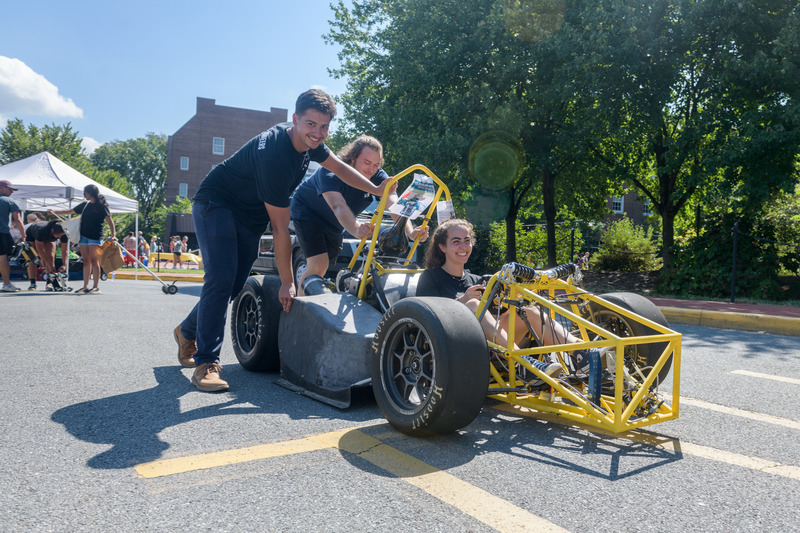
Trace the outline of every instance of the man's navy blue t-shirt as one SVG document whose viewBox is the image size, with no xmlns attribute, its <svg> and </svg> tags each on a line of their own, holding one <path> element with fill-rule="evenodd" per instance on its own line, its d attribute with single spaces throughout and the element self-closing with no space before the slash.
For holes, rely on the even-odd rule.
<svg viewBox="0 0 800 533">
<path fill-rule="evenodd" d="M 325 231 L 332 233 L 340 233 L 343 229 L 334 213 L 322 195 L 326 192 L 337 192 L 341 193 L 347 205 L 353 213 L 357 215 L 373 202 L 374 196 L 368 193 L 348 185 L 341 180 L 331 172 L 321 167 L 307 180 L 302 183 L 296 190 L 291 203 L 291 215 L 293 219 L 311 221 L 319 223 Z M 381 168 L 369 179 L 377 187 L 390 176 Z"/>
<path fill-rule="evenodd" d="M 269 218 L 264 203 L 282 208 L 289 207 L 291 194 L 300 182 L 308 167 L 309 161 L 324 162 L 331 153 L 323 142 L 315 149 L 300 153 L 295 150 L 286 126 L 275 126 L 250 140 L 231 156 L 212 169 L 202 182 L 193 200 L 214 202 L 230 209 L 242 224 L 259 233 L 265 231 Z"/>
</svg>

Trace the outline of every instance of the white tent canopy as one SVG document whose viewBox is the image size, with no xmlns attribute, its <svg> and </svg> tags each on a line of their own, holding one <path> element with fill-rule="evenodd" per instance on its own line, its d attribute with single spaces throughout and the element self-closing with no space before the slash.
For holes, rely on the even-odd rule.
<svg viewBox="0 0 800 533">
<path fill-rule="evenodd" d="M 8 180 L 18 190 L 11 196 L 23 212 L 49 209 L 60 210 L 67 210 L 84 201 L 83 190 L 86 185 L 93 184 L 98 187 L 100 194 L 104 195 L 112 213 L 133 213 L 138 211 L 138 202 L 122 195 L 94 181 L 47 152 L 38 154 L 0 167 L 0 179 Z"/>
</svg>

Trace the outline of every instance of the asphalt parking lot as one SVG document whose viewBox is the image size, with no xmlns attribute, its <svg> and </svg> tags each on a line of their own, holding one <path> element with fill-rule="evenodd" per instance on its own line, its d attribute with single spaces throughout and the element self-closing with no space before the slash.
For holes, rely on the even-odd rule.
<svg viewBox="0 0 800 533">
<path fill-rule="evenodd" d="M 115 280 L 100 284 L 104 294 L 23 293 L 0 295 L 5 388 L 0 403 L 5 428 L 0 439 L 0 523 L 5 531 L 422 531 L 791 531 L 800 523 L 800 425 L 796 407 L 800 402 L 800 350 L 794 337 L 690 326 L 675 327 L 684 335 L 681 418 L 632 435 L 607 435 L 489 402 L 476 420 L 461 432 L 430 439 L 415 439 L 396 433 L 385 421 L 367 392 L 348 410 L 338 410 L 274 385 L 277 374 L 254 374 L 239 368 L 227 338 L 221 358 L 232 390 L 218 394 L 199 393 L 188 383 L 191 370 L 178 367 L 172 329 L 196 302 L 202 285 L 180 282 L 177 295 L 164 295 L 158 282 Z"/>
</svg>

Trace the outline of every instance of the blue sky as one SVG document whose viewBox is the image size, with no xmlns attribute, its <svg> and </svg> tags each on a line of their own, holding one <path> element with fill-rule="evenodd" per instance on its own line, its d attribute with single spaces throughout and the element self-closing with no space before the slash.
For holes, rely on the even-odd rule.
<svg viewBox="0 0 800 533">
<path fill-rule="evenodd" d="M 326 69 L 338 67 L 337 48 L 322 41 L 333 15 L 329 0 L 281 1 L 157 1 L 115 2 L 88 0 L 77 2 L 30 0 L 4 3 L 0 25 L 0 128 L 13 118 L 38 125 L 71 123 L 85 140 L 85 145 L 142 137 L 148 132 L 172 134 L 194 115 L 197 96 L 215 99 L 218 105 L 266 110 L 273 106 L 292 110 L 298 93 L 315 86 L 337 96 L 345 90 L 345 80 L 331 78 Z"/>
</svg>

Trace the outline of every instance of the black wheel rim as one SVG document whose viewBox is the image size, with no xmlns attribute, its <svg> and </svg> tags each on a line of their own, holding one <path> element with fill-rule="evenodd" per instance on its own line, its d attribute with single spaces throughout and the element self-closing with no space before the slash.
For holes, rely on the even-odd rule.
<svg viewBox="0 0 800 533">
<path fill-rule="evenodd" d="M 601 310 L 595 313 L 597 324 L 604 329 L 620 337 L 631 337 L 635 335 L 632 327 L 625 318 L 613 312 Z M 625 348 L 624 362 L 629 371 L 634 370 L 633 363 L 635 363 L 642 367 L 648 366 L 647 358 L 646 354 L 640 352 L 636 345 L 627 345 Z"/>
<path fill-rule="evenodd" d="M 256 345 L 258 339 L 259 319 L 259 314 L 258 301 L 251 294 L 245 293 L 241 295 L 236 318 L 236 334 L 238 343 L 242 353 L 247 356 L 251 355 Z"/>
<path fill-rule="evenodd" d="M 416 413 L 424 408 L 430 396 L 436 373 L 435 353 L 427 332 L 416 322 L 412 320 L 397 322 L 390 331 L 383 347 L 381 366 L 382 379 L 389 402 L 398 410 L 409 413 Z"/>
</svg>

